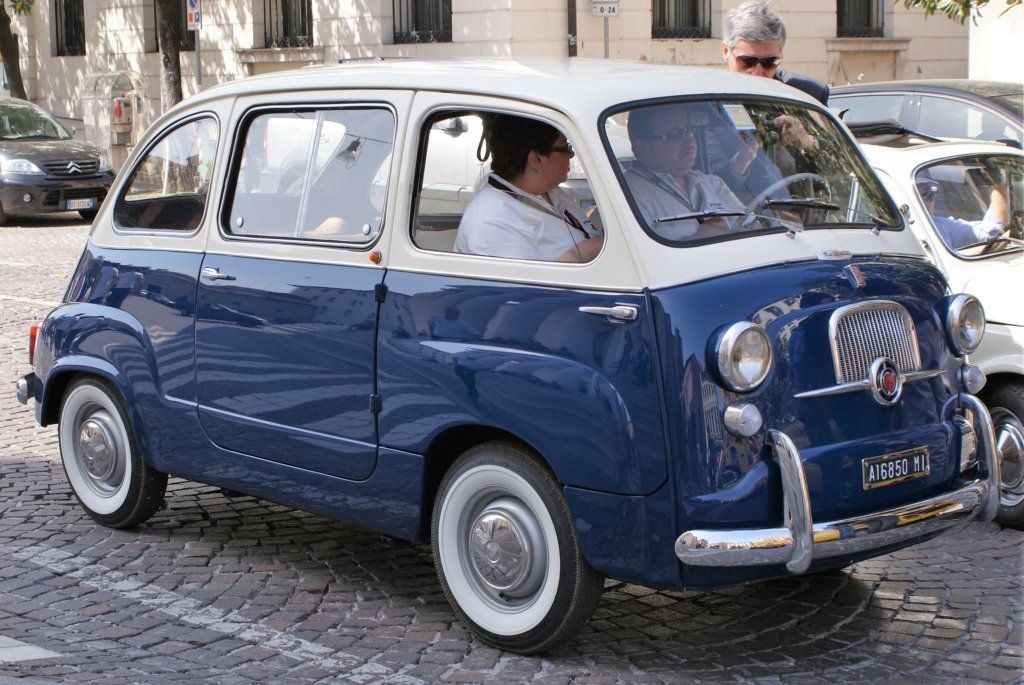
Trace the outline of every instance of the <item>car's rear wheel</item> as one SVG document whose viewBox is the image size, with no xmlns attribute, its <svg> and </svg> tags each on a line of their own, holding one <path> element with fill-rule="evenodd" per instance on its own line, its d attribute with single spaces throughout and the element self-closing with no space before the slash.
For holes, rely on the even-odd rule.
<svg viewBox="0 0 1024 685">
<path fill-rule="evenodd" d="M 89 515 L 104 525 L 116 528 L 128 528 L 146 520 L 161 506 L 168 476 L 151 468 L 141 459 L 121 398 L 106 383 L 90 378 L 80 378 L 70 385 L 62 400 L 58 428 L 58 438 L 64 469 L 75 496 Z"/>
<path fill-rule="evenodd" d="M 998 386 L 984 393 L 982 397 L 990 411 L 995 429 L 997 456 L 1000 460 L 1001 473 L 1000 496 L 1000 505 L 996 520 L 1005 525 L 1024 530 L 1024 386 L 1016 383 L 1007 383 Z"/>
<path fill-rule="evenodd" d="M 77 210 L 81 218 L 90 222 L 94 220 L 98 213 L 98 210 L 92 209 L 94 210 Z"/>
<path fill-rule="evenodd" d="M 562 490 L 551 474 L 531 453 L 512 443 L 496 442 L 477 446 L 460 457 L 445 476 L 433 511 L 432 542 L 436 567 L 443 590 L 457 615 L 488 645 L 524 654 L 546 651 L 570 639 L 590 618 L 603 592 L 603 577 L 589 566 L 581 553 Z"/>
</svg>

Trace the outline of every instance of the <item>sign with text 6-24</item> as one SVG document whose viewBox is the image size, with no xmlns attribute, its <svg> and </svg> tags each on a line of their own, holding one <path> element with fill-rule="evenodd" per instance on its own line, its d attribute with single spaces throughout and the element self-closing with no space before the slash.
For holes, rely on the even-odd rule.
<svg viewBox="0 0 1024 685">
<path fill-rule="evenodd" d="M 201 27 L 201 0 L 186 0 L 187 30 L 195 30 Z"/>
</svg>

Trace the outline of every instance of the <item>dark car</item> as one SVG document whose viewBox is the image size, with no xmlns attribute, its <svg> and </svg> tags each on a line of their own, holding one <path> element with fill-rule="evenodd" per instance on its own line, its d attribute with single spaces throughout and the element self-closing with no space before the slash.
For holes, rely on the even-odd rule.
<svg viewBox="0 0 1024 685">
<path fill-rule="evenodd" d="M 1021 147 L 1024 130 L 1021 123 L 1024 116 L 1024 86 L 1020 83 L 960 79 L 938 80 L 929 79 L 855 84 L 833 87 L 830 97 L 830 106 L 848 124 L 892 120 L 917 133 L 943 139 L 969 139 L 999 141 Z"/>
<path fill-rule="evenodd" d="M 76 139 L 51 115 L 36 105 L 16 98 L 0 97 L 0 224 L 5 222 L 8 214 L 34 214 L 69 211 L 76 211 L 86 220 L 94 218 L 116 175 L 98 147 Z"/>
</svg>

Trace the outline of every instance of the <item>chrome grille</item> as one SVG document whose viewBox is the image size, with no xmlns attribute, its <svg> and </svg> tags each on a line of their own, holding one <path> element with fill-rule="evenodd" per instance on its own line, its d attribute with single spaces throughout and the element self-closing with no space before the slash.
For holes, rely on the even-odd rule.
<svg viewBox="0 0 1024 685">
<path fill-rule="evenodd" d="M 85 158 L 70 160 L 66 159 L 62 160 L 54 160 L 43 162 L 42 166 L 48 175 L 52 177 L 65 178 L 75 178 L 93 175 L 97 173 L 99 167 L 99 163 L 97 159 L 92 159 Z"/>
<path fill-rule="evenodd" d="M 893 361 L 902 374 L 918 370 L 920 366 L 920 355 L 913 321 L 906 309 L 895 302 L 877 301 L 843 307 L 833 313 L 830 323 L 831 342 L 837 383 L 848 383 L 866 379 L 871 363 L 884 355 Z"/>
</svg>

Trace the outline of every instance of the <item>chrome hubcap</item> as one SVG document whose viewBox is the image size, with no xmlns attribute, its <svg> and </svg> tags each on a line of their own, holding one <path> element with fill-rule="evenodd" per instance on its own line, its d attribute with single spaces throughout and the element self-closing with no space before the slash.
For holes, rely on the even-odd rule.
<svg viewBox="0 0 1024 685">
<path fill-rule="evenodd" d="M 1002 474 L 1002 500 L 1004 505 L 1013 506 L 1024 499 L 1024 433 L 1021 426 L 1012 415 L 1001 414 L 996 426 L 996 447 Z"/>
<path fill-rule="evenodd" d="M 100 495 L 110 495 L 120 486 L 124 471 L 124 445 L 112 417 L 106 411 L 97 411 L 80 424 L 75 451 L 84 474 L 88 476 L 88 484 Z"/>
<path fill-rule="evenodd" d="M 507 600 L 527 597 L 538 590 L 543 579 L 546 559 L 539 525 L 528 509 L 519 500 L 503 498 L 491 502 L 475 519 L 469 529 L 470 566 L 484 589 L 491 594 Z"/>
</svg>

